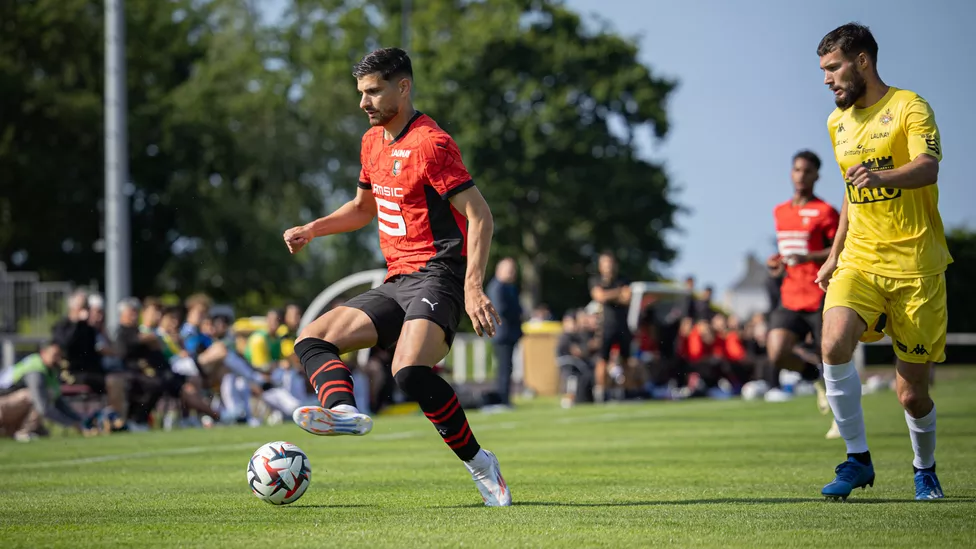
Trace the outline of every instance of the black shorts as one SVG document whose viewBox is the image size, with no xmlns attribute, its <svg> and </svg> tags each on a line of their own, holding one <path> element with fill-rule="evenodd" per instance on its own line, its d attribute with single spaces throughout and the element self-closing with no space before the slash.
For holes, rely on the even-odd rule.
<svg viewBox="0 0 976 549">
<path fill-rule="evenodd" d="M 604 327 L 603 331 L 599 357 L 604 360 L 609 360 L 612 349 L 615 345 L 619 347 L 619 356 L 622 362 L 630 358 L 633 336 L 628 328 L 610 328 Z"/>
<path fill-rule="evenodd" d="M 770 316 L 769 329 L 785 329 L 793 333 L 797 336 L 799 343 L 803 343 L 808 334 L 813 334 L 813 344 L 816 351 L 820 351 L 823 320 L 823 310 L 811 312 L 795 311 L 780 306 L 772 312 Z"/>
<path fill-rule="evenodd" d="M 448 346 L 452 345 L 464 308 L 463 284 L 455 275 L 433 271 L 421 271 L 414 273 L 395 276 L 381 285 L 349 300 L 344 305 L 364 312 L 370 317 L 377 331 L 379 348 L 390 349 L 396 346 L 404 322 L 415 319 L 427 319 L 443 329 Z"/>
</svg>

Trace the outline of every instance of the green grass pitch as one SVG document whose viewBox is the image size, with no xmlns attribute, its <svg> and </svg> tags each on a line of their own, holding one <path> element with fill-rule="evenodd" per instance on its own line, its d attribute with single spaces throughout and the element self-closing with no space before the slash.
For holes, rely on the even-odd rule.
<svg viewBox="0 0 976 549">
<path fill-rule="evenodd" d="M 5 474 L 0 486 L 0 547 L 367 547 L 854 547 L 976 547 L 976 368 L 944 369 L 933 392 L 938 408 L 938 467 L 947 499 L 939 502 L 913 502 L 912 451 L 902 411 L 891 391 L 864 396 L 869 442 L 878 472 L 875 487 L 856 491 L 846 503 L 825 502 L 819 492 L 844 456 L 843 441 L 823 439 L 830 420 L 817 412 L 812 396 L 785 403 L 726 401 L 650 402 L 560 409 L 554 401 L 531 401 L 513 413 L 489 415 L 473 411 L 469 418 L 480 443 L 497 453 L 516 504 L 511 508 L 485 508 L 469 476 L 423 416 L 377 417 L 374 431 L 366 437 L 317 438 L 290 424 L 258 428 L 239 427 L 120 435 L 93 439 L 58 437 L 29 444 L 0 441 L 0 458 Z M 260 444 L 278 439 L 294 442 L 310 456 L 313 482 L 305 496 L 290 506 L 276 507 L 259 501 L 248 490 L 245 471 L 249 456 Z"/>
</svg>

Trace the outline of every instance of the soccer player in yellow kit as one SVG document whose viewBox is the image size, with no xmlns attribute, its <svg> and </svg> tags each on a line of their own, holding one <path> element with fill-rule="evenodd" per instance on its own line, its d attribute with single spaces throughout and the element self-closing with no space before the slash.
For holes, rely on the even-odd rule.
<svg viewBox="0 0 976 549">
<path fill-rule="evenodd" d="M 826 497 L 846 499 L 853 489 L 874 484 L 875 474 L 866 439 L 861 402 L 861 383 L 852 360 L 857 341 L 879 340 L 881 331 L 891 337 L 896 355 L 897 396 L 904 409 L 914 452 L 915 499 L 925 500 L 945 497 L 935 472 L 936 409 L 928 391 L 931 364 L 943 361 L 947 325 L 945 271 L 951 261 L 938 208 L 937 182 L 942 150 L 934 114 L 928 103 L 914 92 L 885 85 L 876 69 L 878 45 L 868 28 L 852 22 L 829 32 L 817 47 L 825 83 L 833 92 L 837 109 L 828 117 L 828 127 L 839 166 L 846 182 L 846 196 L 831 253 L 819 272 L 817 280 L 826 291 L 822 346 L 827 397 L 847 449 L 848 459 L 836 468 L 836 478 L 821 490 Z"/>
</svg>

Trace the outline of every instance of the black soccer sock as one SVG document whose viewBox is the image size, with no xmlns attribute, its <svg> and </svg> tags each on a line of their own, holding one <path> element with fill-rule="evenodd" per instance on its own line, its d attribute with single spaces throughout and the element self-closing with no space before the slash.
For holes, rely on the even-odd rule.
<svg viewBox="0 0 976 549">
<path fill-rule="evenodd" d="M 860 463 L 864 465 L 871 465 L 871 459 L 870 452 L 864 452 L 862 453 L 851 453 L 847 454 L 850 459 L 852 457 Z"/>
<path fill-rule="evenodd" d="M 350 370 L 339 358 L 339 349 L 333 344 L 317 338 L 305 338 L 295 344 L 295 353 L 299 356 L 307 376 L 313 387 L 321 406 L 330 409 L 338 405 L 348 405 L 355 406 L 355 399 L 353 393 L 353 381 Z"/>
<path fill-rule="evenodd" d="M 448 382 L 433 372 L 431 368 L 426 366 L 408 366 L 395 373 L 395 379 L 398 385 L 409 398 L 416 400 L 427 417 L 433 424 L 444 440 L 462 461 L 470 461 L 480 452 L 480 447 L 469 426 L 464 412 L 459 403 L 457 395 Z"/>
</svg>

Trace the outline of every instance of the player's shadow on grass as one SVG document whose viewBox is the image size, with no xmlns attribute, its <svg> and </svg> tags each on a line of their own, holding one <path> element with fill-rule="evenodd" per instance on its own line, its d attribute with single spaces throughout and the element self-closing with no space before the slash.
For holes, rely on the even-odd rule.
<svg viewBox="0 0 976 549">
<path fill-rule="evenodd" d="M 513 506 L 578 507 L 622 507 L 702 505 L 715 504 L 738 504 L 747 505 L 770 504 L 809 503 L 841 503 L 827 500 L 823 497 L 810 497 L 808 498 L 725 498 L 677 500 L 635 501 L 611 502 L 555 502 L 539 501 L 513 502 Z M 853 504 L 883 504 L 896 503 L 901 504 L 908 503 L 915 504 L 934 503 L 938 504 L 957 503 L 976 503 L 976 498 L 964 497 L 948 498 L 931 502 L 917 502 L 911 499 L 858 498 L 853 497 L 842 503 Z M 480 508 L 484 504 L 470 504 L 468 505 L 445 506 L 447 508 Z"/>
</svg>

